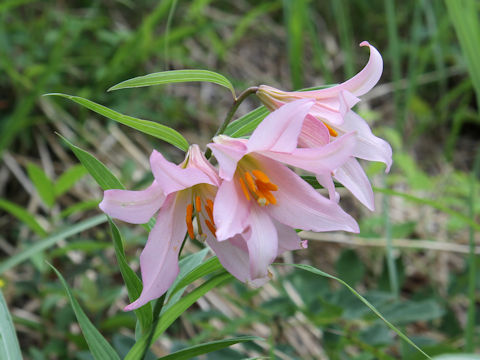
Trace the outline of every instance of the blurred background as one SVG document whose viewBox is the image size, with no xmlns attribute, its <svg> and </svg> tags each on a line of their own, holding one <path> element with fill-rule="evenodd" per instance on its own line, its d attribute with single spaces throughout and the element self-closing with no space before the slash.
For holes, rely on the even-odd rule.
<svg viewBox="0 0 480 360">
<path fill-rule="evenodd" d="M 173 161 L 180 161 L 184 155 L 172 146 L 108 120 L 66 99 L 41 96 L 52 91 L 81 96 L 131 116 L 154 121 L 176 128 L 192 143 L 207 144 L 233 101 L 227 89 L 208 83 L 189 83 L 105 92 L 110 86 L 133 77 L 171 69 L 207 69 L 221 73 L 232 81 L 238 93 L 249 86 L 265 84 L 288 90 L 343 82 L 361 70 L 368 60 L 368 51 L 357 44 L 366 39 L 382 53 L 386 67 L 379 83 L 355 109 L 370 123 L 376 135 L 388 140 L 395 151 L 392 172 L 385 176 L 383 164 L 364 164 L 376 190 L 377 211 L 368 213 L 355 199 L 342 191 L 342 205 L 360 222 L 361 234 L 353 236 L 344 233 L 302 234 L 311 239 L 309 249 L 287 255 L 285 261 L 308 263 L 343 279 L 358 290 L 390 320 L 431 355 L 474 351 L 479 348 L 478 332 L 479 268 L 475 263 L 475 233 L 480 227 L 476 220 L 480 207 L 476 199 L 480 158 L 477 154 L 480 129 L 477 100 L 480 96 L 480 34 L 478 1 L 391 0 L 281 1 L 144 0 L 64 1 L 2 0 L 0 10 L 0 286 L 11 312 L 25 359 L 91 359 L 61 284 L 43 260 L 51 262 L 62 272 L 89 317 L 120 354 L 125 354 L 134 341 L 135 316 L 120 310 L 129 302 L 115 259 L 110 232 L 97 206 L 103 193 L 58 134 L 102 160 L 130 190 L 144 188 L 152 179 L 147 158 L 154 147 Z M 236 282 L 203 296 L 152 348 L 152 359 L 181 347 L 236 334 L 258 335 L 266 340 L 208 355 L 205 359 L 241 359 L 258 356 L 282 359 L 422 359 L 422 355 L 401 341 L 343 286 L 312 274 L 275 268 L 275 279 L 257 291 Z M 118 223 L 124 235 L 129 263 L 138 270 L 138 255 L 147 237 L 144 228 Z M 253 96 L 240 106 L 239 116 L 261 105 Z M 187 251 L 197 251 L 191 243 Z"/>
</svg>

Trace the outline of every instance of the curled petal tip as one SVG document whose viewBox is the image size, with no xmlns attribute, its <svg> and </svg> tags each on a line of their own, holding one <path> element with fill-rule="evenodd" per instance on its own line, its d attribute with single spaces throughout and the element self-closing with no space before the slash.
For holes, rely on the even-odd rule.
<svg viewBox="0 0 480 360">
<path fill-rule="evenodd" d="M 369 42 L 367 41 L 363 41 L 358 45 L 362 47 L 365 46 L 371 46 Z"/>
</svg>

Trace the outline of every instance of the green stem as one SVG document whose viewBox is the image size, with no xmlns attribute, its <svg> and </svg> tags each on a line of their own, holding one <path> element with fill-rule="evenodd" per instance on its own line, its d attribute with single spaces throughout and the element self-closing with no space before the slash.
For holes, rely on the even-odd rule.
<svg viewBox="0 0 480 360">
<path fill-rule="evenodd" d="M 386 250 L 387 264 L 389 276 L 389 281 L 392 293 L 397 300 L 399 296 L 398 276 L 394 257 L 393 250 L 392 233 L 392 229 L 389 211 L 390 206 L 389 201 L 389 196 L 386 194 L 384 194 L 383 199 L 383 209 L 385 225 L 385 234 L 387 246 Z"/>
<path fill-rule="evenodd" d="M 475 328 L 476 287 L 476 266 L 475 243 L 475 231 L 472 226 L 469 229 L 469 272 L 468 291 L 469 305 L 467 314 L 466 337 L 466 346 L 465 350 L 468 352 L 474 352 L 475 348 L 474 338 Z M 474 207 L 475 203 L 476 185 L 480 168 L 480 147 L 477 151 L 471 176 L 469 203 L 469 216 L 473 221 L 475 218 L 475 211 Z"/>
<path fill-rule="evenodd" d="M 234 101 L 222 124 L 215 134 L 214 136 L 219 136 L 217 135 L 223 134 L 234 115 L 240 105 L 246 98 L 252 94 L 256 93 L 258 91 L 258 87 L 250 87 L 243 91 Z M 208 148 L 205 155 L 208 160 L 211 156 L 211 149 Z"/>
<path fill-rule="evenodd" d="M 145 346 L 142 355 L 139 359 L 145 359 L 145 357 L 151 345 L 155 330 L 158 324 L 160 317 L 161 311 L 163 307 L 166 295 L 166 293 L 164 293 L 157 301 L 153 310 L 153 322 L 149 332 L 148 338 L 145 344 Z"/>
</svg>

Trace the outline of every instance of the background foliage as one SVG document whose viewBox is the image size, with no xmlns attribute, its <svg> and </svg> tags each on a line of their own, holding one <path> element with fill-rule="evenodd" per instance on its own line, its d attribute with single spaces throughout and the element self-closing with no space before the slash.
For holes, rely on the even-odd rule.
<svg viewBox="0 0 480 360">
<path fill-rule="evenodd" d="M 46 93 L 75 94 L 125 114 L 173 127 L 181 132 L 190 143 L 206 144 L 232 103 L 229 90 L 211 83 L 194 83 L 105 91 L 123 80 L 155 72 L 174 69 L 207 69 L 226 75 L 238 92 L 249 86 L 267 84 L 288 90 L 341 82 L 357 73 L 369 56 L 358 44 L 368 39 L 384 55 L 385 69 L 380 84 L 363 98 L 357 109 L 394 148 L 394 164 L 391 174 L 383 176 L 383 166 L 373 163 L 367 168 L 377 192 L 377 210 L 370 214 L 345 193 L 342 203 L 360 222 L 361 234 L 301 234 L 311 240 L 309 249 L 289 255 L 283 261 L 310 264 L 340 277 L 364 295 L 381 313 L 431 355 L 479 351 L 478 266 L 475 261 L 479 206 L 476 200 L 479 128 L 478 101 L 480 97 L 480 48 L 479 3 L 473 0 L 345 1 L 320 2 L 304 0 L 240 1 L 68 1 L 7 0 L 0 3 L 0 255 L 1 286 L 16 329 L 23 356 L 28 359 L 91 359 L 90 353 L 65 290 L 45 259 L 61 272 L 85 314 L 123 359 L 135 340 L 135 316 L 120 311 L 129 299 L 116 261 L 116 252 L 107 221 L 97 208 L 102 192 L 76 157 L 90 158 L 83 148 L 108 165 L 116 176 L 104 180 L 102 187 L 142 188 L 151 181 L 147 157 L 154 147 L 176 162 L 183 157 L 178 149 L 59 98 L 40 96 Z M 262 289 L 252 290 L 234 281 L 203 296 L 158 339 L 148 357 L 153 359 L 190 345 L 242 335 L 260 336 L 208 355 L 208 359 L 267 357 L 283 359 L 422 359 L 422 355 L 401 341 L 344 287 L 308 272 L 277 266 L 275 279 Z M 125 241 L 125 262 L 138 270 L 138 254 L 146 238 L 146 229 L 117 222 Z M 4 301 L 0 296 L 2 330 L 10 324 Z M 239 110 L 242 115 L 260 105 L 250 98 Z M 199 251 L 192 243 L 186 252 Z M 16 339 L 4 339 L 14 348 Z"/>
</svg>

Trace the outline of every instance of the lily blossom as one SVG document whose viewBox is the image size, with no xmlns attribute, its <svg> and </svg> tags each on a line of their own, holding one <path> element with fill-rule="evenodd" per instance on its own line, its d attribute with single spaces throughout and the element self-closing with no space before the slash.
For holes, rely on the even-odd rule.
<svg viewBox="0 0 480 360">
<path fill-rule="evenodd" d="M 333 171 L 333 177 L 347 188 L 370 210 L 374 210 L 374 201 L 373 192 L 369 181 L 363 169 L 355 158 L 371 161 L 379 161 L 386 164 L 386 173 L 390 169 L 392 162 L 392 149 L 386 141 L 375 136 L 365 120 L 350 109 L 361 100 L 357 97 L 363 95 L 372 89 L 378 81 L 383 71 L 383 60 L 377 49 L 364 40 L 359 46 L 368 46 L 370 50 L 370 57 L 366 66 L 356 75 L 350 79 L 338 85 L 320 90 L 289 92 L 282 91 L 269 86 L 261 85 L 256 94 L 265 106 L 272 111 L 281 107 L 286 104 L 299 99 L 312 99 L 314 103 L 305 120 L 298 139 L 298 145 L 307 148 L 322 146 L 330 143 L 344 134 L 355 132 L 357 140 L 352 152 L 353 158 L 349 159 L 344 165 Z M 328 189 L 331 198 L 335 198 L 335 190 L 332 176 L 317 173 L 317 180 Z"/>
<path fill-rule="evenodd" d="M 138 308 L 166 292 L 179 273 L 178 256 L 186 232 L 194 239 L 193 215 L 196 215 L 198 236 L 202 239 L 206 238 L 208 232 L 215 232 L 213 221 L 213 202 L 219 183 L 219 179 L 215 169 L 205 158 L 197 145 L 192 145 L 189 150 L 183 163 L 176 165 L 168 161 L 158 152 L 154 150 L 150 157 L 150 164 L 155 179 L 150 187 L 143 191 L 111 190 L 105 191 L 103 199 L 99 206 L 107 214 L 115 218 L 128 222 L 138 224 L 148 222 L 153 215 L 158 212 L 155 225 L 149 234 L 147 243 L 140 256 L 140 263 L 143 286 L 142 293 L 137 300 L 125 307 L 126 311 Z"/>
<path fill-rule="evenodd" d="M 219 175 L 223 180 L 219 188 L 215 199 L 213 216 L 216 224 L 216 247 L 224 246 L 224 242 L 240 234 L 246 243 L 242 245 L 247 250 L 250 267 L 248 277 L 252 280 L 268 278 L 268 267 L 283 249 L 301 249 L 303 245 L 293 229 L 297 228 L 305 230 L 324 231 L 343 230 L 353 232 L 359 232 L 358 225 L 353 218 L 342 210 L 338 204 L 324 197 L 286 166 L 282 163 L 320 173 L 330 173 L 350 158 L 355 142 L 354 134 L 348 134 L 324 146 L 317 148 L 297 148 L 297 143 L 302 127 L 302 123 L 314 104 L 313 100 L 298 100 L 284 106 L 268 115 L 256 129 L 249 139 L 237 139 L 222 135 L 215 137 L 214 142 L 208 145 L 219 163 Z"/>
</svg>

